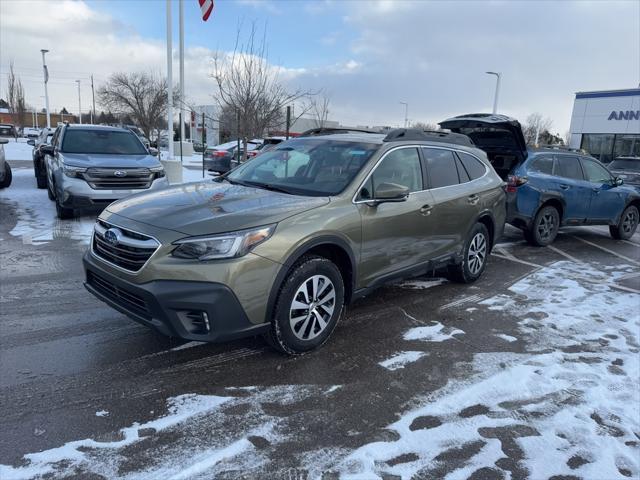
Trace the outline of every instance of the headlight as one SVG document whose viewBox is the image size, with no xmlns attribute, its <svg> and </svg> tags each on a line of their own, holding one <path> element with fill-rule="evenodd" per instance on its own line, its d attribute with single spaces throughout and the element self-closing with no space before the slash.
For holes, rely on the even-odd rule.
<svg viewBox="0 0 640 480">
<path fill-rule="evenodd" d="M 239 257 L 247 254 L 255 247 L 269 238 L 273 233 L 275 229 L 275 224 L 254 229 L 204 237 L 194 237 L 182 239 L 173 243 L 178 246 L 171 254 L 179 258 L 207 260 Z"/>
<path fill-rule="evenodd" d="M 81 167 L 77 167 L 73 166 L 63 165 L 63 171 L 65 175 L 69 177 L 76 178 L 81 177 L 81 174 L 87 171 L 87 168 Z"/>
<path fill-rule="evenodd" d="M 158 167 L 156 167 L 150 168 L 150 171 L 155 174 L 156 178 L 160 178 L 165 177 L 165 172 L 164 167 L 160 166 Z"/>
</svg>

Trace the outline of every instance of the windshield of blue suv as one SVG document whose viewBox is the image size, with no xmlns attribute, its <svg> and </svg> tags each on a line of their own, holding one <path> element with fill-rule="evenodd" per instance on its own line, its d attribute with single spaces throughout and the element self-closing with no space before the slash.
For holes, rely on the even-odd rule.
<svg viewBox="0 0 640 480">
<path fill-rule="evenodd" d="M 319 138 L 305 138 L 291 140 L 277 145 L 275 149 L 266 152 L 243 164 L 221 179 L 244 185 L 270 189 L 298 195 L 320 196 L 335 195 L 343 191 L 380 146 L 373 143 L 331 140 Z"/>
<path fill-rule="evenodd" d="M 90 129 L 78 129 L 75 128 L 66 130 L 61 147 L 61 151 L 65 153 L 92 154 L 131 155 L 144 155 L 148 154 L 147 150 L 134 133 L 129 131 L 106 130 Z"/>
</svg>

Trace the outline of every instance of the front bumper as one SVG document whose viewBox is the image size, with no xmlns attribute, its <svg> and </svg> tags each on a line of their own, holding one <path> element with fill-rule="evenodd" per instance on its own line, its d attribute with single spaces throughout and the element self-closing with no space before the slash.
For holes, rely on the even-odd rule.
<svg viewBox="0 0 640 480">
<path fill-rule="evenodd" d="M 86 276 L 85 288 L 96 297 L 137 322 L 155 329 L 165 335 L 190 340 L 212 342 L 223 341 L 265 333 L 270 324 L 255 324 L 251 323 L 235 294 L 224 284 L 212 282 L 171 280 L 160 280 L 139 284 L 135 284 L 108 272 L 87 252 L 83 259 Z M 206 312 L 206 322 L 201 314 Z"/>
<path fill-rule="evenodd" d="M 85 208 L 99 207 L 103 208 L 115 201 L 137 193 L 141 193 L 165 187 L 169 185 L 168 181 L 166 177 L 155 179 L 148 189 L 92 189 L 87 182 L 82 179 L 65 177 L 63 181 L 61 203 L 63 207 L 80 209 Z"/>
</svg>

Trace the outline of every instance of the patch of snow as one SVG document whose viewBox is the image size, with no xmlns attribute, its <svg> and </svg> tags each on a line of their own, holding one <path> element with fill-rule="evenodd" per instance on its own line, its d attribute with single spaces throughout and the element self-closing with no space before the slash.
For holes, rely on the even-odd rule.
<svg viewBox="0 0 640 480">
<path fill-rule="evenodd" d="M 517 337 L 509 336 L 511 335 L 501 334 L 496 334 L 495 336 L 504 340 L 508 342 L 514 342 L 518 340 Z"/>
<path fill-rule="evenodd" d="M 109 412 L 105 410 L 98 410 L 100 411 L 96 411 L 95 414 L 98 417 L 107 417 L 109 414 Z"/>
<path fill-rule="evenodd" d="M 341 388 L 343 386 L 341 385 L 333 385 L 328 389 L 324 391 L 324 394 L 327 395 Z"/>
<path fill-rule="evenodd" d="M 379 361 L 379 365 L 387 369 L 392 371 L 397 369 L 404 368 L 407 364 L 415 362 L 427 354 L 425 352 L 417 351 L 405 351 L 397 354 L 384 361 L 380 362 Z"/>
<path fill-rule="evenodd" d="M 433 325 L 413 328 L 406 332 L 402 337 L 406 340 L 420 340 L 428 342 L 442 342 L 454 338 L 454 335 L 462 335 L 466 332 L 456 328 L 442 325 L 440 322 L 435 322 Z"/>
<path fill-rule="evenodd" d="M 398 287 L 410 289 L 415 289 L 419 290 L 428 289 L 440 285 L 448 283 L 448 280 L 443 278 L 434 278 L 436 279 L 424 280 L 414 280 L 404 281 L 396 284 Z"/>
</svg>

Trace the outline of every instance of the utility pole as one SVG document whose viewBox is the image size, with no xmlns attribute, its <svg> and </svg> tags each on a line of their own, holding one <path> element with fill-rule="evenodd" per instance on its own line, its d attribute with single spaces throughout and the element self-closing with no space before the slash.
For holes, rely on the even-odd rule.
<svg viewBox="0 0 640 480">
<path fill-rule="evenodd" d="M 286 139 L 288 140 L 290 135 L 291 119 L 291 107 L 287 105 L 286 114 Z"/>
<path fill-rule="evenodd" d="M 95 105 L 95 95 L 94 86 L 93 73 L 91 76 L 92 102 L 93 106 L 92 113 L 91 123 L 94 124 L 96 116 Z"/>
<path fill-rule="evenodd" d="M 180 86 L 180 112 L 181 116 L 180 129 L 180 141 L 182 142 L 185 136 L 184 117 L 184 111 L 185 91 L 184 84 L 185 80 L 184 73 L 184 15 L 183 0 L 179 0 L 179 64 Z"/>
<path fill-rule="evenodd" d="M 81 82 L 80 80 L 76 80 L 76 82 L 78 85 L 78 95 L 79 115 L 79 123 L 82 124 L 82 120 L 81 101 Z"/>
<path fill-rule="evenodd" d="M 405 115 L 404 124 L 404 128 L 407 128 L 408 126 L 408 103 L 406 102 L 400 101 L 399 103 L 404 105 L 405 107 Z"/>
<path fill-rule="evenodd" d="M 495 72 L 487 71 L 486 73 L 490 75 L 495 75 L 496 77 L 496 87 L 495 91 L 493 108 L 493 112 L 494 116 L 497 112 L 497 109 L 499 96 L 501 77 L 501 73 L 499 72 Z"/>
<path fill-rule="evenodd" d="M 167 41 L 167 68 L 168 102 L 167 107 L 168 141 L 168 154 L 167 158 L 170 160 L 174 160 L 173 128 L 173 92 L 172 69 L 172 23 L 171 0 L 166 0 Z"/>
<path fill-rule="evenodd" d="M 41 49 L 43 65 L 44 80 L 45 94 L 46 116 L 47 120 L 47 128 L 51 128 L 50 115 L 49 106 L 48 89 L 47 85 L 49 77 L 48 69 L 45 60 L 45 54 L 50 50 Z"/>
</svg>

